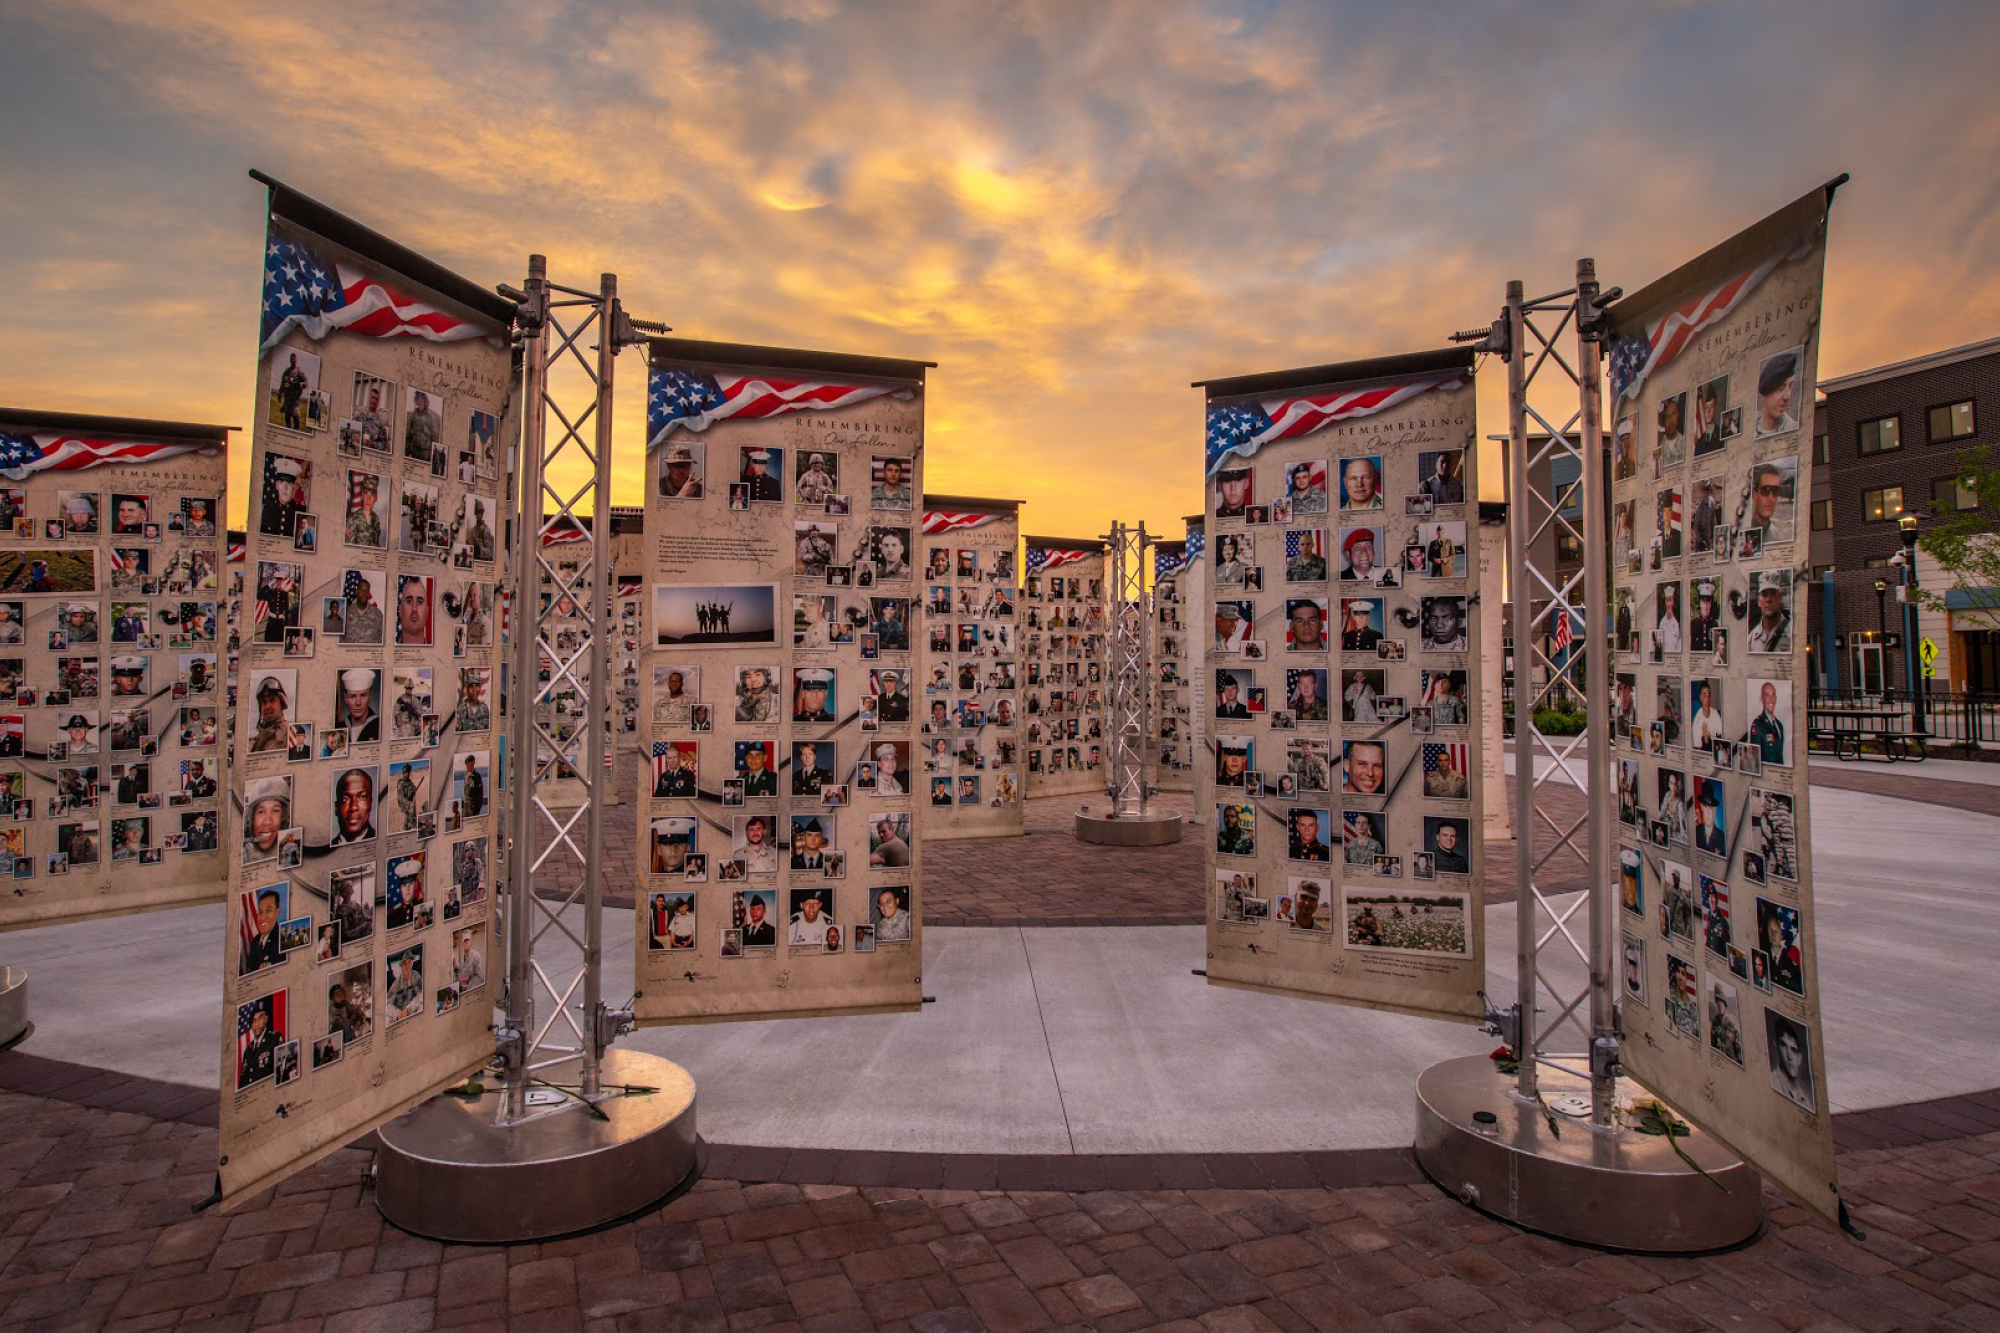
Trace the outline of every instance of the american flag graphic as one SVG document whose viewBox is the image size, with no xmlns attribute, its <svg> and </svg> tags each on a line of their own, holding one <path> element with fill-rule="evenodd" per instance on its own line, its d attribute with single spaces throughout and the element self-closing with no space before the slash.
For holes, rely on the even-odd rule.
<svg viewBox="0 0 2000 1333">
<path fill-rule="evenodd" d="M 217 452 L 214 446 L 187 442 L 174 443 L 89 439 L 58 434 L 27 434 L 0 432 L 0 474 L 18 482 L 38 472 L 79 470 L 113 464 L 143 464 L 178 455 L 197 452 L 212 455 Z"/>
<path fill-rule="evenodd" d="M 1458 371 L 1401 381 L 1342 389 L 1293 398 L 1280 398 L 1213 405 L 1208 409 L 1206 437 L 1207 475 L 1213 476 L 1232 453 L 1247 459 L 1270 441 L 1303 437 L 1334 423 L 1370 415 L 1398 405 L 1430 391 L 1457 388 L 1466 381 Z"/>
<path fill-rule="evenodd" d="M 1187 559 L 1184 546 L 1162 547 L 1156 548 L 1154 577 L 1158 580 L 1175 576 L 1185 567 Z"/>
<path fill-rule="evenodd" d="M 316 342 L 339 330 L 373 338 L 420 338 L 440 343 L 497 335 L 502 331 L 486 321 L 451 313 L 436 305 L 411 297 L 379 277 L 344 260 L 329 262 L 304 243 L 273 228 L 268 237 L 266 278 L 263 291 L 262 350 L 269 351 L 295 326 Z"/>
<path fill-rule="evenodd" d="M 642 592 L 643 582 L 640 578 L 620 576 L 617 587 L 617 596 L 623 598 L 636 597 Z"/>
<path fill-rule="evenodd" d="M 677 426 L 699 433 L 715 422 L 734 418 L 755 419 L 801 411 L 830 410 L 884 396 L 907 400 L 916 396 L 913 387 L 888 384 L 836 384 L 812 380 L 792 380 L 769 375 L 736 374 L 657 364 L 650 369 L 648 405 L 648 450 L 659 447 Z"/>
<path fill-rule="evenodd" d="M 1042 548 L 1030 548 L 1026 554 L 1026 572 L 1031 575 L 1085 559 L 1090 553 L 1085 551 Z"/>
<path fill-rule="evenodd" d="M 342 595 L 344 600 L 353 601 L 363 587 L 369 586 L 368 580 L 365 573 L 359 570 L 349 570 L 345 572 Z"/>
<path fill-rule="evenodd" d="M 997 521 L 1001 515 L 988 513 L 925 510 L 922 519 L 922 532 L 928 536 L 955 530 L 976 528 Z"/>
<path fill-rule="evenodd" d="M 1566 605 L 1559 604 L 1555 609 L 1555 625 L 1553 633 L 1553 645 L 1558 652 L 1565 650 L 1571 645 L 1574 639 L 1574 633 L 1570 611 Z"/>
<path fill-rule="evenodd" d="M 1324 529 L 1301 529 L 1286 531 L 1285 549 L 1287 561 L 1295 560 L 1305 553 L 1324 557 L 1326 549 L 1326 534 Z"/>
<path fill-rule="evenodd" d="M 110 549 L 108 560 L 114 570 L 124 571 L 128 564 L 125 554 L 120 548 L 114 547 Z"/>
<path fill-rule="evenodd" d="M 228 541 L 226 559 L 227 563 L 243 563 L 247 556 L 247 545 L 245 541 L 232 538 Z"/>
<path fill-rule="evenodd" d="M 552 525 L 544 527 L 541 536 L 542 547 L 586 541 L 589 537 L 589 533 L 573 520 L 559 520 Z"/>
<path fill-rule="evenodd" d="M 1463 777 L 1469 773 L 1469 746 L 1464 743 L 1426 743 L 1423 747 L 1423 771 L 1426 778 L 1448 767 Z"/>
<path fill-rule="evenodd" d="M 1343 843 L 1350 843 L 1373 837 L 1374 825 L 1367 815 L 1360 812 L 1343 812 L 1342 823 Z"/>
<path fill-rule="evenodd" d="M 351 513 L 364 507 L 362 499 L 365 482 L 372 480 L 377 482 L 379 498 L 379 477 L 365 472 L 349 470 L 349 493 L 347 510 Z"/>
<path fill-rule="evenodd" d="M 1191 564 L 1203 554 L 1205 549 L 1205 529 L 1198 528 L 1190 530 L 1186 539 L 1183 566 Z"/>
<path fill-rule="evenodd" d="M 247 1048 L 253 1015 L 260 1007 L 267 1010 L 269 1018 L 269 1030 L 283 1039 L 288 1030 L 287 1021 L 287 990 L 281 989 L 268 996 L 244 1005 L 239 1006 L 237 1028 L 239 1062 Z"/>
<path fill-rule="evenodd" d="M 1697 335 L 1728 317 L 1763 280 L 1799 252 L 1774 254 L 1647 322 L 1641 331 L 1613 339 L 1608 357 L 1614 401 L 1636 396 L 1649 375 L 1673 362 Z"/>
</svg>

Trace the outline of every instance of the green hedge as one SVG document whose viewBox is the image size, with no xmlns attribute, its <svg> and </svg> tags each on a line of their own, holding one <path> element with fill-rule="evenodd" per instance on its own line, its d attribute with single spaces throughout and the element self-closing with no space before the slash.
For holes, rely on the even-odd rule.
<svg viewBox="0 0 2000 1333">
<path fill-rule="evenodd" d="M 1546 735 L 1571 736 L 1580 734 L 1586 729 L 1586 714 L 1580 711 L 1569 711 L 1550 708 L 1538 708 L 1535 713 L 1534 720 L 1537 730 Z"/>
</svg>

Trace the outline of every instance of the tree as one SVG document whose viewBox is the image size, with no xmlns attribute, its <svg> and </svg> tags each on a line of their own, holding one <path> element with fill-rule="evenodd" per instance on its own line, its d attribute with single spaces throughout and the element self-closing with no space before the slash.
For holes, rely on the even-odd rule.
<svg viewBox="0 0 2000 1333">
<path fill-rule="evenodd" d="M 1932 610 L 1944 610 L 1947 592 L 1960 592 L 1962 605 L 1951 608 L 1955 616 L 1966 616 L 1986 628 L 2000 628 L 2000 468 L 1988 448 L 1976 447 L 1962 452 L 1958 458 L 1959 486 L 1976 500 L 1971 508 L 1935 513 L 1929 530 L 1920 539 L 1921 549 L 1935 559 L 1950 581 L 1948 589 L 1918 588 L 1912 592 L 1921 605 Z"/>
</svg>

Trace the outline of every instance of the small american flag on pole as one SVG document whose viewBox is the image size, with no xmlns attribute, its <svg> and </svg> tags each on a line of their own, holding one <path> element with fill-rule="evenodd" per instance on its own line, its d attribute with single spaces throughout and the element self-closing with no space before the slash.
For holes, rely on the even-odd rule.
<svg viewBox="0 0 2000 1333">
<path fill-rule="evenodd" d="M 989 513 L 925 510 L 922 519 L 922 532 L 926 535 L 934 535 L 951 531 L 975 528 L 997 521 L 1000 515 Z"/>
<path fill-rule="evenodd" d="M 1026 557 L 1026 572 L 1031 575 L 1085 559 L 1090 553 L 1085 551 L 1042 548 L 1029 548 Z"/>
<path fill-rule="evenodd" d="M 1231 454 L 1248 459 L 1268 442 L 1307 436 L 1329 425 L 1377 413 L 1434 390 L 1457 388 L 1466 380 L 1456 371 L 1406 380 L 1338 389 L 1310 395 L 1211 405 L 1207 413 L 1206 443 L 1207 475 L 1213 476 Z"/>
<path fill-rule="evenodd" d="M 178 455 L 194 452 L 213 454 L 217 450 L 210 444 L 187 442 L 143 442 L 84 438 L 53 433 L 35 435 L 0 432 L 0 473 L 19 482 L 36 473 L 48 471 L 71 471 L 118 464 L 143 464 Z"/>
<path fill-rule="evenodd" d="M 437 305 L 411 297 L 380 277 L 345 260 L 330 260 L 316 252 L 303 238 L 281 232 L 275 225 L 267 237 L 266 276 L 263 290 L 262 349 L 268 352 L 294 327 L 316 342 L 339 330 L 372 338 L 419 338 L 440 343 L 498 335 L 502 330 L 486 321 L 452 313 Z"/>
<path fill-rule="evenodd" d="M 1560 652 L 1569 648 L 1574 639 L 1570 610 L 1567 605 L 1559 603 L 1555 609 L 1555 617 L 1556 621 L 1553 632 L 1553 641 L 1555 649 Z"/>
<path fill-rule="evenodd" d="M 796 412 L 835 409 L 885 396 L 907 401 L 916 395 L 912 386 L 892 384 L 841 384 L 768 375 L 705 370 L 657 363 L 650 368 L 648 403 L 648 450 L 659 447 L 677 426 L 698 433 L 715 422 L 735 418 L 756 419 Z"/>
<path fill-rule="evenodd" d="M 1764 279 L 1796 253 L 1774 253 L 1646 322 L 1641 330 L 1612 340 L 1609 361 L 1614 401 L 1636 396 L 1649 375 L 1672 363 L 1698 334 L 1727 318 Z"/>
</svg>

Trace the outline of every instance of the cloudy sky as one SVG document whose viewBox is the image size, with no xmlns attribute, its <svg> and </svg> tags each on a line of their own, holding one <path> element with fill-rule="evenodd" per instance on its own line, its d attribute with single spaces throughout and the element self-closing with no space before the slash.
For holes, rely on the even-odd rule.
<svg viewBox="0 0 2000 1333">
<path fill-rule="evenodd" d="M 264 194 L 244 173 L 254 165 L 483 283 L 519 280 L 532 250 L 573 286 L 615 270 L 630 309 L 689 336 L 930 359 L 928 489 L 1025 499 L 1028 531 L 1090 536 L 1116 517 L 1175 533 L 1199 500 L 1199 379 L 1438 346 L 1451 330 L 1491 321 L 1510 276 L 1541 292 L 1567 286 L 1580 253 L 1627 291 L 1843 170 L 1855 177 L 1835 203 L 1821 372 L 1832 375 L 2000 333 L 2000 123 L 1989 90 L 2000 8 L 1984 3 L 1265 3 L 748 0 L 595 6 L 549 0 L 253 5 L 232 0 L 74 0 L 0 5 L 1 404 L 240 424 L 251 420 Z M 620 500 L 637 502 L 643 408 L 638 355 L 622 359 Z M 1498 366 L 1482 377 L 1482 433 L 1503 425 Z"/>
</svg>

